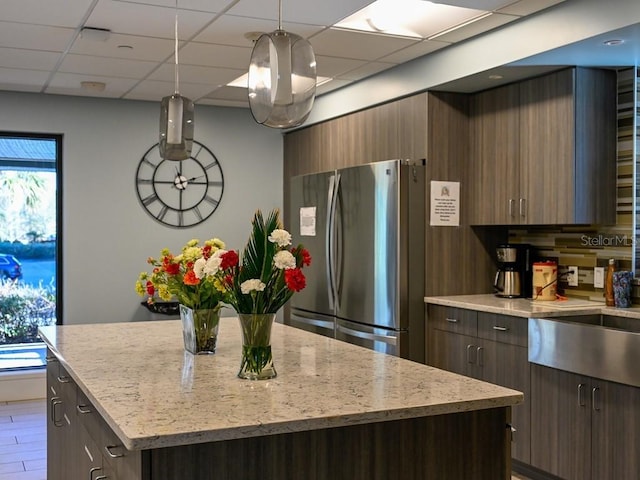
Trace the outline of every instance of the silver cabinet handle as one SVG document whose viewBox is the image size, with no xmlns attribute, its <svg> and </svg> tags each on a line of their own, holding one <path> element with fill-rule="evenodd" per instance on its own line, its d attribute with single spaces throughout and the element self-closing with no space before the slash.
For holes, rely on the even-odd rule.
<svg viewBox="0 0 640 480">
<path fill-rule="evenodd" d="M 594 411 L 600 411 L 600 407 L 598 403 L 598 393 L 600 389 L 599 387 L 594 387 L 592 390 L 592 407 Z"/>
<path fill-rule="evenodd" d="M 458 320 L 454 318 L 446 318 L 445 320 L 450 323 L 458 323 Z"/>
<path fill-rule="evenodd" d="M 57 379 L 59 383 L 68 383 L 70 382 L 70 378 L 67 376 L 58 376 Z"/>
<path fill-rule="evenodd" d="M 89 480 L 98 480 L 98 478 L 107 478 L 103 476 L 94 478 L 93 475 L 93 474 L 97 472 L 102 471 L 102 468 L 100 467 L 94 467 L 90 469 L 89 473 L 90 475 Z"/>
<path fill-rule="evenodd" d="M 515 217 L 514 210 L 514 204 L 515 200 L 513 199 L 509 199 L 509 216 L 511 217 Z"/>
<path fill-rule="evenodd" d="M 478 347 L 477 348 L 477 362 L 479 366 L 483 366 L 483 354 L 484 348 L 480 346 Z"/>
<path fill-rule="evenodd" d="M 492 326 L 493 330 L 504 332 L 508 331 L 509 329 L 508 327 L 496 326 Z"/>
<path fill-rule="evenodd" d="M 125 457 L 124 453 L 119 453 L 117 454 L 112 452 L 112 449 L 120 448 L 116 445 L 108 445 L 104 447 L 106 452 L 109 456 L 111 458 L 116 458 Z"/>
<path fill-rule="evenodd" d="M 526 216 L 526 199 L 520 198 L 519 200 L 519 204 L 520 216 L 523 218 L 527 217 Z"/>
<path fill-rule="evenodd" d="M 471 352 L 473 352 L 476 347 L 477 346 L 469 344 L 468 346 L 467 344 L 467 363 L 469 364 L 473 364 L 475 363 L 475 359 L 472 359 Z"/>
<path fill-rule="evenodd" d="M 76 408 L 77 412 L 81 414 L 87 414 L 92 413 L 92 410 L 90 409 L 85 405 L 77 405 Z"/>
<path fill-rule="evenodd" d="M 578 384 L 578 406 L 583 407 L 585 406 L 584 391 L 585 384 L 580 383 L 582 384 Z"/>
<path fill-rule="evenodd" d="M 63 427 L 65 423 L 61 421 L 63 420 L 57 420 L 56 409 L 56 407 L 63 404 L 63 402 L 57 397 L 53 397 L 51 400 L 51 420 L 54 426 L 59 427 Z"/>
<path fill-rule="evenodd" d="M 515 436 L 517 429 L 510 424 L 507 424 L 506 426 L 510 433 L 511 438 L 511 442 L 512 442 L 516 441 Z"/>
</svg>

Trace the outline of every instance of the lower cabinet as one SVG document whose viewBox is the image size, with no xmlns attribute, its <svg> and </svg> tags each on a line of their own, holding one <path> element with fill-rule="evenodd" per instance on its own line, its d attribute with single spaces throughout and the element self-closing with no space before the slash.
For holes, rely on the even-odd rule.
<svg viewBox="0 0 640 480">
<path fill-rule="evenodd" d="M 511 424 L 513 428 L 512 457 L 524 463 L 530 463 L 530 435 L 531 421 L 530 398 L 530 367 L 527 350 L 527 319 L 434 305 L 428 305 L 427 351 L 427 364 L 450 371 L 523 392 L 525 397 L 524 404 L 513 407 Z"/>
<path fill-rule="evenodd" d="M 532 364 L 531 369 L 531 400 L 532 416 L 535 420 L 531 430 L 531 464 L 540 469 L 567 480 L 599 480 L 604 479 L 637 480 L 640 468 L 640 388 L 628 386 Z"/>
<path fill-rule="evenodd" d="M 141 452 L 133 452 L 126 450 L 83 393 L 52 353 L 47 355 L 47 480 L 141 480 Z"/>
</svg>

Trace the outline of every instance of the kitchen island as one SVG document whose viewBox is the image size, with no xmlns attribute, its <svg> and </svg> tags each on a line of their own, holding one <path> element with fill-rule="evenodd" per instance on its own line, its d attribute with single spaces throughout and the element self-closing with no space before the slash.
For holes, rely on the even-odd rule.
<svg viewBox="0 0 640 480">
<path fill-rule="evenodd" d="M 237 379 L 241 349 L 240 329 L 236 318 L 222 318 L 216 355 L 194 356 L 184 351 L 180 321 L 56 326 L 39 329 L 49 349 L 48 376 L 48 478 L 83 478 L 188 480 L 273 478 L 278 479 L 488 479 L 510 478 L 510 407 L 523 401 L 522 393 L 275 323 L 271 338 L 278 377 L 268 381 L 252 381 Z"/>
</svg>

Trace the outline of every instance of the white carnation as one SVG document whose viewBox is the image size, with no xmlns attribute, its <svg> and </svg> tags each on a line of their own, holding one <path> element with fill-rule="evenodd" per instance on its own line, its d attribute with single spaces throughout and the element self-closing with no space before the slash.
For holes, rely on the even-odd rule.
<svg viewBox="0 0 640 480">
<path fill-rule="evenodd" d="M 201 279 L 205 276 L 205 272 L 206 262 L 204 258 L 200 258 L 195 261 L 193 268 L 195 276 L 199 279 Z"/>
<path fill-rule="evenodd" d="M 212 255 L 206 262 L 204 269 L 204 274 L 208 276 L 212 276 L 219 272 L 222 260 L 220 256 Z"/>
<path fill-rule="evenodd" d="M 292 269 L 296 267 L 296 260 L 294 256 L 287 250 L 283 250 L 276 253 L 274 257 L 274 266 L 279 269 Z"/>
<path fill-rule="evenodd" d="M 280 247 L 285 247 L 291 244 L 291 235 L 288 231 L 281 229 L 274 229 L 268 237 L 269 241 L 276 244 Z"/>
<path fill-rule="evenodd" d="M 240 286 L 242 294 L 248 294 L 254 291 L 260 292 L 264 290 L 266 286 L 260 279 L 250 279 L 243 282 Z"/>
</svg>

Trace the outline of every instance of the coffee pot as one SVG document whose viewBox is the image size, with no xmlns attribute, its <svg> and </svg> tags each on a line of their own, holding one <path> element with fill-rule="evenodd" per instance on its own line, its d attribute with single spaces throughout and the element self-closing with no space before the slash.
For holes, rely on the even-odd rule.
<svg viewBox="0 0 640 480">
<path fill-rule="evenodd" d="M 530 272 L 529 261 L 530 249 L 528 245 L 520 244 L 503 244 L 496 247 L 496 252 L 498 263 L 498 267 L 494 281 L 494 291 L 496 296 L 508 298 L 512 298 L 523 297 L 530 293 L 527 287 L 529 283 Z"/>
</svg>

